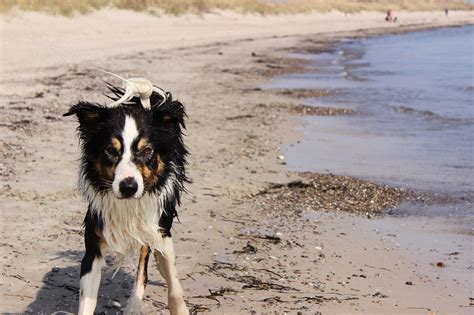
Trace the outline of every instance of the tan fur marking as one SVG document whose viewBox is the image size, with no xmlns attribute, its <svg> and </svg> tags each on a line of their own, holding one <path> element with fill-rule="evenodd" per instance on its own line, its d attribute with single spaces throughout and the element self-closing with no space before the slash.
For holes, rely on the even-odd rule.
<svg viewBox="0 0 474 315">
<path fill-rule="evenodd" d="M 155 181 L 153 172 L 147 167 L 149 166 L 143 165 L 139 165 L 138 168 L 144 179 L 145 179 L 148 181 Z"/>
<path fill-rule="evenodd" d="M 148 139 L 144 138 L 141 138 L 138 143 L 137 146 L 138 151 L 139 151 L 143 150 L 148 143 Z"/>
<path fill-rule="evenodd" d="M 121 145 L 120 141 L 116 138 L 114 138 L 116 137 L 112 138 L 112 144 L 114 148 L 115 148 L 117 152 L 120 152 L 121 150 Z"/>
<path fill-rule="evenodd" d="M 101 164 L 100 160 L 97 160 L 95 163 L 96 169 L 99 175 L 102 179 L 110 181 L 113 180 L 114 176 L 114 171 L 115 167 L 106 167 Z"/>
<path fill-rule="evenodd" d="M 147 277 L 148 279 L 147 272 L 147 267 L 148 259 L 150 252 L 150 247 L 146 246 L 142 246 L 140 250 L 140 254 L 139 261 L 138 269 L 135 277 L 135 281 L 138 281 L 139 273 L 141 273 L 141 276 L 142 284 L 145 288 L 146 287 Z"/>
<path fill-rule="evenodd" d="M 98 228 L 97 227 L 95 231 L 97 238 L 98 236 L 99 241 L 99 245 L 102 250 L 107 248 L 108 245 L 103 236 L 102 230 Z"/>
<path fill-rule="evenodd" d="M 156 168 L 154 170 L 150 169 L 147 165 L 139 165 L 138 167 L 139 171 L 142 175 L 147 186 L 148 185 L 152 185 L 156 184 L 158 180 L 160 175 L 164 172 L 165 165 L 161 159 L 160 155 L 156 153 L 156 158 L 157 164 Z"/>
<path fill-rule="evenodd" d="M 155 173 L 157 176 L 161 175 L 164 171 L 165 166 L 159 154 L 156 154 L 157 166 Z"/>
</svg>

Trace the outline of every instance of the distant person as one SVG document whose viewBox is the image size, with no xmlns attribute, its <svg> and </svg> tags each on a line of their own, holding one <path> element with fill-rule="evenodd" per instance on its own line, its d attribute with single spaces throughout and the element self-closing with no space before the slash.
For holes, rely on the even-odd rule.
<svg viewBox="0 0 474 315">
<path fill-rule="evenodd" d="M 392 10 L 388 10 L 386 13 L 385 21 L 386 20 L 388 22 L 395 22 L 397 21 L 397 17 L 394 16 Z"/>
<path fill-rule="evenodd" d="M 445 11 L 445 16 L 448 16 L 449 12 L 449 11 L 446 7 L 444 11 Z"/>
</svg>

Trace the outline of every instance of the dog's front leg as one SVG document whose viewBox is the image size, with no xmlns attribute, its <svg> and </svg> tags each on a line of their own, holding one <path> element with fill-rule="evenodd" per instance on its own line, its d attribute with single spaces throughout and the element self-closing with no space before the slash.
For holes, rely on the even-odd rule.
<svg viewBox="0 0 474 315">
<path fill-rule="evenodd" d="M 97 303 L 97 299 L 101 278 L 101 270 L 104 265 L 104 260 L 101 253 L 100 246 L 101 244 L 100 239 L 97 235 L 97 230 L 95 224 L 86 217 L 85 224 L 85 242 L 86 252 L 81 263 L 79 309 L 78 314 L 80 315 L 93 314 Z"/>
<path fill-rule="evenodd" d="M 91 259 L 85 256 L 81 265 L 81 269 L 90 269 L 90 271 L 83 274 L 81 271 L 80 288 L 80 295 L 79 310 L 78 314 L 81 315 L 93 314 L 97 303 L 97 297 L 100 283 L 101 279 L 101 269 L 104 263 L 102 258 L 94 257 L 91 263 Z"/>
<path fill-rule="evenodd" d="M 177 273 L 175 262 L 175 254 L 171 236 L 165 236 L 163 239 L 163 252 L 155 251 L 154 254 L 155 258 L 158 262 L 159 271 L 166 281 L 168 286 L 168 305 L 171 315 L 188 315 L 189 311 L 184 301 L 183 292 Z"/>
<path fill-rule="evenodd" d="M 141 303 L 145 290 L 148 279 L 147 267 L 149 259 L 150 251 L 150 247 L 146 246 L 142 246 L 140 252 L 139 262 L 138 267 L 135 278 L 134 284 L 133 291 L 124 314 L 137 314 L 141 313 Z"/>
</svg>

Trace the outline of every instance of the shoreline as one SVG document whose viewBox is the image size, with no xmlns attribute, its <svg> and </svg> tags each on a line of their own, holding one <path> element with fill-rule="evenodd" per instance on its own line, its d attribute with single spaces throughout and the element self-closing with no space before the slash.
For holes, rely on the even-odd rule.
<svg viewBox="0 0 474 315">
<path fill-rule="evenodd" d="M 467 27 L 474 24 L 463 24 L 443 27 L 420 27 L 405 29 L 399 29 L 389 32 L 382 30 L 363 30 L 335 35 L 329 38 L 325 38 L 314 41 L 310 39 L 301 41 L 306 45 L 286 49 L 289 55 L 290 63 L 301 63 L 290 71 L 276 74 L 271 82 L 258 87 L 271 93 L 278 93 L 284 96 L 292 97 L 300 101 L 289 109 L 292 114 L 298 117 L 321 116 L 341 116 L 348 119 L 352 117 L 363 117 L 369 114 L 366 109 L 359 109 L 352 105 L 332 105 L 333 99 L 317 101 L 321 98 L 330 98 L 336 95 L 338 91 L 337 87 L 333 88 L 325 86 L 308 87 L 308 85 L 289 82 L 286 86 L 282 83 L 285 79 L 285 75 L 313 73 L 318 73 L 319 69 L 315 65 L 311 65 L 311 58 L 306 56 L 314 56 L 320 54 L 330 53 L 334 54 L 337 48 L 347 40 L 355 40 L 391 36 L 408 33 L 424 33 L 442 29 Z M 380 184 L 409 190 L 420 193 L 428 193 L 444 195 L 447 201 L 449 195 L 453 197 L 453 201 L 457 199 L 462 200 L 467 198 L 468 189 L 456 191 L 448 190 L 442 190 L 432 187 L 419 188 L 415 183 L 404 184 L 395 180 L 376 178 L 362 175 L 362 179 L 376 182 Z M 397 113 L 414 115 L 431 119 L 442 119 L 455 122 L 461 119 L 457 117 L 448 117 L 429 110 L 412 108 L 409 104 L 401 105 L 394 104 L 387 107 Z M 348 173 L 336 175 L 357 177 L 361 176 Z M 302 173 L 311 171 L 306 169 L 293 170 Z M 321 64 L 326 65 L 325 60 Z"/>
<path fill-rule="evenodd" d="M 285 170 L 279 159 L 279 144 L 288 143 L 302 136 L 294 128 L 299 124 L 289 112 L 298 103 L 294 96 L 258 90 L 257 86 L 277 73 L 290 72 L 302 65 L 286 56 L 287 50 L 300 46 L 304 36 L 222 42 L 178 49 L 148 50 L 139 55 L 122 55 L 121 59 L 99 57 L 91 64 L 125 74 L 154 75 L 187 105 L 189 118 L 187 142 L 192 152 L 190 168 L 193 182 L 179 212 L 182 223 L 174 226 L 178 270 L 182 278 L 187 300 L 195 310 L 223 313 L 284 311 L 361 312 L 396 312 L 425 313 L 429 311 L 468 313 L 468 307 L 470 292 L 465 292 L 466 282 L 451 280 L 458 275 L 456 261 L 440 252 L 439 257 L 446 260 L 446 268 L 420 264 L 412 249 L 401 248 L 396 236 L 382 235 L 374 229 L 374 221 L 348 213 L 334 212 L 317 212 L 303 207 L 300 214 L 278 213 L 248 199 L 270 182 L 288 183 L 296 178 Z M 44 76 L 44 71 L 37 71 L 42 78 L 20 78 L 13 83 L 25 89 L 13 94 L 2 92 L 0 109 L 6 118 L 4 135 L 0 138 L 5 161 L 2 165 L 3 186 L 0 192 L 4 201 L 2 216 L 6 219 L 2 225 L 2 283 L 0 309 L 4 311 L 73 310 L 77 301 L 78 265 L 82 252 L 80 225 L 85 207 L 75 188 L 76 140 L 73 136 L 75 123 L 60 117 L 67 103 L 79 98 L 102 99 L 104 76 L 89 72 L 91 62 L 82 62 L 71 66 L 61 66 L 53 70 L 54 75 Z M 113 311 L 111 301 L 117 301 L 124 306 L 133 274 L 130 268 L 121 271 L 113 282 L 104 274 L 98 311 Z M 164 310 L 165 289 L 155 268 L 150 268 L 151 283 L 147 289 L 146 311 Z M 454 295 L 449 297 L 445 284 Z M 340 37 L 327 34 L 326 39 Z"/>
<path fill-rule="evenodd" d="M 294 86 L 290 79 L 288 83 L 291 88 L 282 84 L 284 77 L 277 75 L 275 84 L 270 83 L 264 86 L 264 90 L 272 91 L 304 99 L 299 104 L 291 108 L 290 112 L 299 117 L 316 116 L 342 116 L 343 121 L 349 121 L 354 117 L 364 117 L 367 113 L 352 106 L 343 105 L 333 106 L 330 98 L 337 93 L 337 88 L 317 87 L 313 90 L 305 84 Z M 422 185 L 418 182 L 404 182 L 378 176 L 365 174 L 357 174 L 349 172 L 338 173 L 331 170 L 315 170 L 310 168 L 297 167 L 291 170 L 296 173 L 314 172 L 324 174 L 345 176 L 363 179 L 382 185 L 386 185 L 394 188 L 403 189 L 414 195 L 418 194 L 417 199 L 423 199 L 432 205 L 442 204 L 446 206 L 460 204 L 468 202 L 472 199 L 468 189 L 448 190 L 430 185 Z M 404 34 L 408 32 L 425 33 L 441 28 L 422 27 L 414 29 L 399 29 L 393 32 L 388 32 L 377 30 L 372 30 L 368 32 L 358 31 L 345 36 L 336 36 L 325 42 L 321 41 L 316 42 L 306 41 L 318 45 L 316 49 L 305 46 L 287 50 L 292 54 L 291 58 L 299 58 L 306 59 L 305 54 L 314 56 L 321 53 L 334 53 L 337 47 L 346 40 L 356 40 L 377 37 Z M 413 113 L 420 116 L 448 119 L 454 121 L 460 118 L 447 118 L 428 110 L 414 109 L 408 105 L 389 106 L 398 113 Z M 307 68 L 296 69 L 292 74 L 318 73 L 319 69 L 311 67 Z M 443 27 L 443 29 L 465 27 L 471 24 Z M 319 97 L 329 97 L 329 101 L 318 101 Z M 287 148 L 297 143 L 287 143 Z M 408 214 L 405 209 L 404 214 Z"/>
</svg>

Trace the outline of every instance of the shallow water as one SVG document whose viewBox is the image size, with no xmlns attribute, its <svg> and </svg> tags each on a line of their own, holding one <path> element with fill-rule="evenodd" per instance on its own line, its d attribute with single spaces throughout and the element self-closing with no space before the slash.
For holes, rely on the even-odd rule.
<svg viewBox="0 0 474 315">
<path fill-rule="evenodd" d="M 305 100 L 305 104 L 317 106 L 330 106 L 356 109 L 358 114 L 353 116 L 305 117 L 304 138 L 301 142 L 286 146 L 284 150 L 290 170 L 327 172 L 357 176 L 407 187 L 449 193 L 469 199 L 456 209 L 461 215 L 472 214 L 474 166 L 473 152 L 474 142 L 474 26 L 344 41 L 337 45 L 332 52 L 310 55 L 297 55 L 311 60 L 310 72 L 281 76 L 265 88 L 326 88 L 335 92 L 331 96 Z"/>
</svg>

